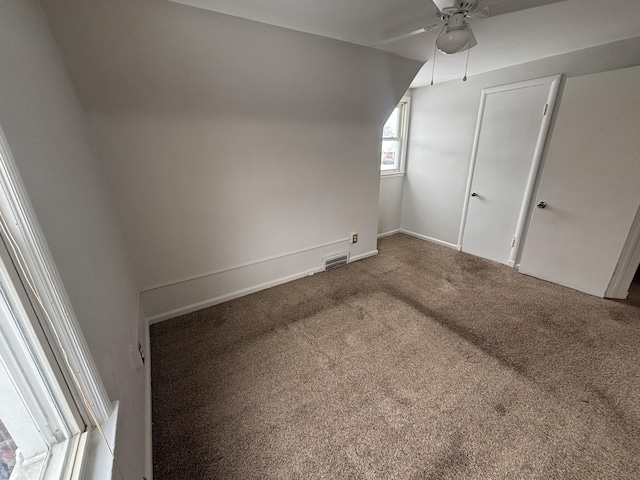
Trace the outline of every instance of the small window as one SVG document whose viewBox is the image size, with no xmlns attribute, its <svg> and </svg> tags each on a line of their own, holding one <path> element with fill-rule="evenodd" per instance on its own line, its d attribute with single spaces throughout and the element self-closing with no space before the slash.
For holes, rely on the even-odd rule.
<svg viewBox="0 0 640 480">
<path fill-rule="evenodd" d="M 381 174 L 404 173 L 405 165 L 406 142 L 408 130 L 409 97 L 404 97 L 398 105 L 393 111 L 383 127 L 382 137 L 381 160 Z"/>
</svg>

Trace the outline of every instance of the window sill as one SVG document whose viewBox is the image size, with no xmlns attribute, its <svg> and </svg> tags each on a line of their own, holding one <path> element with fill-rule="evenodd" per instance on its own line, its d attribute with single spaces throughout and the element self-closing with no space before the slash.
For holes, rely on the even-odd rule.
<svg viewBox="0 0 640 480">
<path fill-rule="evenodd" d="M 118 411 L 118 402 L 114 402 L 113 407 L 113 411 L 108 420 L 101 425 L 102 430 L 108 443 L 107 447 L 100 433 L 95 429 L 91 431 L 88 441 L 90 443 L 89 450 L 86 457 L 85 462 L 83 479 L 98 480 L 111 480 L 114 460 L 111 454 L 115 447 L 116 431 Z M 17 463 L 10 477 L 10 480 L 29 480 L 35 478 L 39 478 L 40 471 L 42 467 L 42 462 L 48 460 L 44 456 L 40 461 L 32 462 L 27 464 Z M 63 449 L 67 447 L 58 445 L 54 449 L 53 456 L 53 460 L 59 463 L 59 459 L 60 455 L 56 449 Z M 45 473 L 44 480 L 48 480 L 51 477 Z"/>
<path fill-rule="evenodd" d="M 405 175 L 405 172 L 403 171 L 399 172 L 391 172 L 387 173 L 381 172 L 380 177 L 383 178 L 388 178 L 401 177 Z"/>
<path fill-rule="evenodd" d="M 96 428 L 92 430 L 89 440 L 90 446 L 84 470 L 85 474 L 83 478 L 94 480 L 111 480 L 114 461 L 111 452 L 115 450 L 116 430 L 119 405 L 117 401 L 113 403 L 113 410 L 111 416 L 101 426 L 103 432 L 108 443 L 108 447 L 105 443 L 100 433 Z"/>
</svg>

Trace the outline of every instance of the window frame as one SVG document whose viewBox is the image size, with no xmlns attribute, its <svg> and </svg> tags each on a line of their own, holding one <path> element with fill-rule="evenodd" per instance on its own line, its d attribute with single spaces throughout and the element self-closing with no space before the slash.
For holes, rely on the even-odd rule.
<svg viewBox="0 0 640 480">
<path fill-rule="evenodd" d="M 406 156 L 408 140 L 410 112 L 411 97 L 404 95 L 394 109 L 402 107 L 399 112 L 399 117 L 398 121 L 399 125 L 398 131 L 399 137 L 385 137 L 382 131 L 380 146 L 380 176 L 384 177 L 403 176 L 406 172 Z M 398 142 L 398 157 L 397 168 L 391 169 L 382 169 L 382 145 L 385 140 L 392 140 Z"/>
<path fill-rule="evenodd" d="M 44 335 L 49 343 L 54 356 L 61 366 L 69 393 L 78 409 L 84 424 L 89 429 L 107 424 L 114 410 L 82 333 L 76 316 L 30 202 L 2 128 L 0 126 L 0 212 L 4 218 L 8 235 L 1 235 L 15 267 L 28 282 L 21 278 L 31 306 L 36 310 Z M 82 458 L 75 457 L 72 478 L 81 476 L 82 465 L 87 454 L 94 455 L 87 447 L 88 433 L 71 437 L 77 444 L 74 448 Z M 27 287 L 27 283 L 36 289 L 38 296 Z"/>
<path fill-rule="evenodd" d="M 0 232 L 0 330 L 0 373 L 6 381 L 3 396 L 11 399 L 11 403 L 0 407 L 5 425 L 21 453 L 10 478 L 30 478 L 34 475 L 43 480 L 73 479 L 80 478 L 87 442 L 86 423 L 68 387 L 62 367 L 55 357 L 44 331 L 36 308 L 29 297 L 25 283 L 7 244 L 4 233 Z"/>
<path fill-rule="evenodd" d="M 113 408 L 80 328 L 72 306 L 43 235 L 23 184 L 4 133 L 0 127 L 0 211 L 6 220 L 7 226 L 21 253 L 25 269 L 32 278 L 34 285 L 45 301 L 43 306 L 51 323 L 46 326 L 55 331 L 55 335 L 66 355 L 69 363 L 76 375 L 81 391 L 72 393 L 85 397 L 90 404 L 97 423 L 102 424 L 110 417 Z M 61 351 L 54 344 L 54 352 L 59 357 L 63 355 Z M 76 396 L 76 402 L 82 405 L 81 399 Z M 47 334 L 54 335 L 49 330 Z"/>
</svg>

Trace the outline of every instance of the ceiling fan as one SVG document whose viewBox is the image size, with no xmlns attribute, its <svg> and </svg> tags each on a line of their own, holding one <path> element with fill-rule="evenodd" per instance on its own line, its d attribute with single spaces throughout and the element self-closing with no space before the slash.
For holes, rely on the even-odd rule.
<svg viewBox="0 0 640 480">
<path fill-rule="evenodd" d="M 377 47 L 390 44 L 403 39 L 442 28 L 436 42 L 437 49 L 444 54 L 450 55 L 468 50 L 477 45 L 477 41 L 469 24 L 471 20 L 504 14 L 550 4 L 559 2 L 564 0 L 432 0 L 438 10 L 437 16 L 439 21 L 429 26 L 383 40 L 372 45 L 373 47 Z"/>
</svg>

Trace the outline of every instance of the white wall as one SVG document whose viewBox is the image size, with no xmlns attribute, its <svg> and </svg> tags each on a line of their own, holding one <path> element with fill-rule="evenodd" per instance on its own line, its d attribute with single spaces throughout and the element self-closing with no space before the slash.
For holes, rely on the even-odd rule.
<svg viewBox="0 0 640 480">
<path fill-rule="evenodd" d="M 135 335 L 137 309 L 136 286 L 121 244 L 121 239 L 91 140 L 88 123 L 68 78 L 38 2 L 34 0 L 5 0 L 0 5 L 0 125 L 4 131 L 38 219 L 96 364 L 111 399 L 120 401 L 119 428 L 116 455 L 126 478 L 141 478 L 144 472 L 144 372 L 132 368 L 128 349 Z"/>
<path fill-rule="evenodd" d="M 376 252 L 379 176 L 379 142 L 382 125 L 420 67 L 420 63 L 363 47 L 166 2 L 150 0 L 66 2 L 42 1 L 67 65 L 96 136 L 100 154 L 136 275 L 143 289 L 142 298 L 150 318 L 159 319 L 213 303 L 320 268 L 323 256 L 349 250 L 353 259 Z M 248 266 L 237 266 L 311 248 L 306 252 Z M 359 242 L 353 246 L 346 240 L 353 231 L 359 233 Z"/>
<path fill-rule="evenodd" d="M 481 92 L 483 88 L 561 73 L 570 77 L 640 64 L 640 37 L 524 64 L 469 78 L 467 82 L 455 81 L 412 90 L 412 101 L 409 148 L 402 209 L 401 228 L 451 244 L 457 244 L 459 230 Z"/>
<path fill-rule="evenodd" d="M 404 175 L 381 176 L 380 180 L 379 199 L 378 224 L 378 234 L 382 235 L 400 230 L 401 224 L 402 202 L 403 193 Z"/>
</svg>

